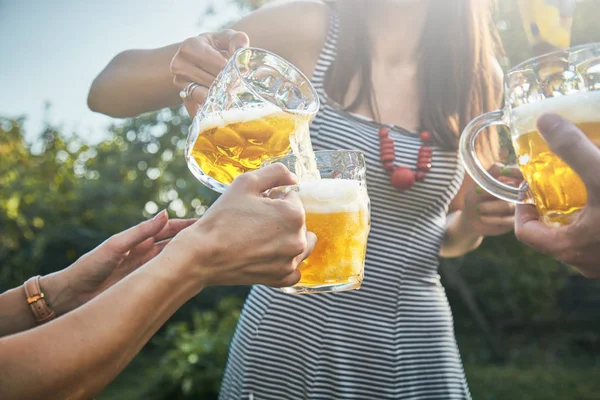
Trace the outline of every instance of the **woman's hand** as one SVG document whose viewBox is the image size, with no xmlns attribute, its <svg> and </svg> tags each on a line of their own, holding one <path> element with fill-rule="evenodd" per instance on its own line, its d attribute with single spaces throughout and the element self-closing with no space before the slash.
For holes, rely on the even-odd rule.
<svg viewBox="0 0 600 400">
<path fill-rule="evenodd" d="M 195 219 L 185 220 L 169 220 L 167 212 L 163 211 L 150 220 L 141 223 L 127 230 L 112 236 L 93 250 L 83 256 L 68 268 L 57 273 L 43 278 L 62 282 L 63 290 L 67 288 L 75 306 L 79 306 L 89 301 L 159 254 L 175 235 L 195 222 Z M 70 310 L 55 310 L 59 313 Z"/>
<path fill-rule="evenodd" d="M 179 266 L 184 268 L 174 276 L 191 276 L 186 280 L 197 280 L 202 287 L 214 285 L 242 285 L 263 284 L 275 287 L 291 287 L 301 279 L 297 267 L 312 251 L 316 243 L 315 235 L 306 231 L 304 210 L 297 193 L 292 191 L 282 199 L 272 199 L 265 196 L 263 192 L 276 187 L 295 184 L 296 178 L 281 164 L 275 164 L 239 176 L 219 199 L 197 223 L 180 233 L 165 250 L 161 256 L 166 265 Z"/>
<path fill-rule="evenodd" d="M 513 230 L 514 226 L 515 204 L 500 200 L 485 191 L 474 183 L 465 194 L 464 204 L 461 215 L 461 223 L 468 228 L 475 234 L 482 237 L 489 236 L 496 236 L 504 234 Z M 515 167 L 504 167 L 494 166 L 488 172 L 497 179 L 508 185 L 517 186 L 521 183 L 522 179 L 520 171 Z"/>
<path fill-rule="evenodd" d="M 174 77 L 173 82 L 178 89 L 185 90 L 187 86 L 195 82 L 198 86 L 193 87 L 189 100 L 184 100 L 184 104 L 189 114 L 193 119 L 199 106 L 204 103 L 210 86 L 226 65 L 228 59 L 240 48 L 249 46 L 249 38 L 245 33 L 232 30 L 224 30 L 219 32 L 205 33 L 198 36 L 189 38 L 182 42 L 171 62 L 170 69 Z"/>
</svg>

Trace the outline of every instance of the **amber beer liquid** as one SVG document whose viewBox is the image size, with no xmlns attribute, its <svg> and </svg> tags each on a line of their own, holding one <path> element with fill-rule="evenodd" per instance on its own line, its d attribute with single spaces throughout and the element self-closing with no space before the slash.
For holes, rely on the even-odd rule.
<svg viewBox="0 0 600 400">
<path fill-rule="evenodd" d="M 318 241 L 313 253 L 299 267 L 301 274 L 301 280 L 295 287 L 283 289 L 289 293 L 312 293 L 320 291 L 327 291 L 327 287 L 343 285 L 346 290 L 360 288 L 363 279 L 367 239 L 370 230 L 369 201 L 366 188 L 357 181 L 340 179 L 323 179 L 315 181 L 300 183 L 298 191 L 305 209 L 307 229 L 316 234 Z"/>
<path fill-rule="evenodd" d="M 249 106 L 240 110 L 229 110 L 204 119 L 198 128 L 199 134 L 193 147 L 191 154 L 202 171 L 213 178 L 225 184 L 229 184 L 240 174 L 259 168 L 264 160 L 285 155 L 290 152 L 291 148 L 290 140 L 294 140 L 295 133 L 308 126 L 309 117 L 304 115 L 287 113 L 272 105 L 262 105 L 260 106 Z M 308 138 L 300 138 L 297 140 L 311 140 Z"/>
<path fill-rule="evenodd" d="M 535 203 L 543 221 L 549 225 L 554 225 L 558 226 L 568 224 L 576 212 L 585 206 L 587 199 L 587 192 L 585 186 L 578 175 L 561 159 L 551 152 L 548 146 L 536 129 L 536 121 L 538 117 L 547 112 L 557 113 L 575 123 L 586 135 L 593 142 L 600 147 L 600 92 L 584 92 L 576 94 L 546 99 L 538 102 L 517 107 L 512 110 L 513 120 L 513 140 L 520 168 L 529 187 Z"/>
</svg>

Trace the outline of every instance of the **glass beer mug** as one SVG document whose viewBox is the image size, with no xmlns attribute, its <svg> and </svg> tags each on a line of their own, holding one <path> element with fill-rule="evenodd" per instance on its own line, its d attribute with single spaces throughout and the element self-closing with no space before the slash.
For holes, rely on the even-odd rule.
<svg viewBox="0 0 600 400">
<path fill-rule="evenodd" d="M 370 230 L 370 204 L 366 182 L 366 166 L 364 156 L 360 151 L 315 151 L 316 168 L 320 175 L 320 179 L 301 181 L 297 185 L 275 188 L 269 191 L 268 195 L 272 198 L 281 198 L 291 191 L 298 193 L 306 213 L 306 225 L 308 230 L 316 234 L 318 241 L 312 254 L 298 266 L 301 276 L 300 282 L 294 286 L 281 289 L 287 294 L 308 294 L 354 290 L 359 290 L 363 281 L 367 241 Z M 292 172 L 298 173 L 298 159 L 293 154 L 277 159 L 266 160 L 265 164 L 282 163 Z"/>
<path fill-rule="evenodd" d="M 551 152 L 547 144 L 537 131 L 536 122 L 543 113 L 555 113 L 574 122 L 596 145 L 600 146 L 600 43 L 579 46 L 538 57 L 525 62 L 510 70 L 505 79 L 505 106 L 503 110 L 487 113 L 473 120 L 466 128 L 460 140 L 460 154 L 467 171 L 482 188 L 501 199 L 516 203 L 535 204 L 542 221 L 549 226 L 567 225 L 586 204 L 587 194 L 584 184 L 576 173 L 557 156 Z M 500 182 L 486 172 L 476 154 L 476 139 L 479 133 L 492 125 L 503 125 L 509 127 L 517 161 L 526 183 L 519 189 Z"/>
<path fill-rule="evenodd" d="M 242 48 L 235 53 L 209 89 L 207 99 L 194 118 L 186 144 L 185 156 L 189 168 L 196 178 L 213 190 L 222 193 L 239 174 L 259 168 L 265 159 L 286 155 L 293 147 L 300 148 L 310 146 L 309 125 L 319 109 L 318 95 L 308 79 L 296 68 L 280 57 L 267 51 L 255 48 Z"/>
</svg>

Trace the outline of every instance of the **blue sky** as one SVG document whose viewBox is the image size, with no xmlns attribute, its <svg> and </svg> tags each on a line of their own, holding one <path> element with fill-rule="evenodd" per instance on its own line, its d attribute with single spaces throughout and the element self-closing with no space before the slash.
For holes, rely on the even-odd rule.
<svg viewBox="0 0 600 400">
<path fill-rule="evenodd" d="M 66 132 L 76 131 L 94 142 L 102 137 L 103 129 L 112 119 L 90 112 L 86 104 L 87 91 L 93 79 L 115 54 L 127 48 L 151 48 L 173 43 L 206 30 L 215 29 L 239 15 L 239 10 L 223 0 L 0 0 L 0 115 L 12 117 L 24 115 L 29 119 L 26 125 L 28 137 L 33 137 L 40 132 L 45 116 L 44 104 L 47 100 L 53 105 L 48 116 L 51 123 L 63 125 Z M 202 21 L 203 12 L 213 2 L 217 16 Z"/>
</svg>

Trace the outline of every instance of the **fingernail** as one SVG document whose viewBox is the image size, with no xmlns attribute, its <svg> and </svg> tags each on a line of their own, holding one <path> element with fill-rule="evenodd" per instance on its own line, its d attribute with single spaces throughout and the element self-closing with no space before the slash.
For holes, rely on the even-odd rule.
<svg viewBox="0 0 600 400">
<path fill-rule="evenodd" d="M 165 216 L 167 215 L 167 211 L 168 210 L 164 209 L 161 211 L 152 218 L 152 220 L 156 220 L 161 219 Z"/>
<path fill-rule="evenodd" d="M 476 186 L 475 191 L 477 194 L 481 194 L 483 193 L 483 189 L 479 186 Z"/>
</svg>

